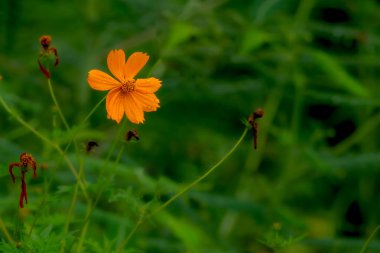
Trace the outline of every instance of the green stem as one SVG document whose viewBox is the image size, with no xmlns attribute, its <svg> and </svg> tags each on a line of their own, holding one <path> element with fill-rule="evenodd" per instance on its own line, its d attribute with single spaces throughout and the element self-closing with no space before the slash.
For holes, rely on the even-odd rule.
<svg viewBox="0 0 380 253">
<path fill-rule="evenodd" d="M 111 175 L 114 173 L 115 169 L 112 171 L 109 170 L 109 164 L 111 157 L 115 150 L 118 140 L 120 140 L 122 133 L 125 132 L 126 125 L 127 119 L 123 120 L 118 132 L 114 138 L 112 142 L 112 145 L 108 153 L 105 161 L 103 164 L 102 169 L 98 177 L 99 179 L 103 179 L 105 177 L 105 173 L 109 173 L 110 176 L 106 179 L 111 181 Z M 124 151 L 125 146 L 123 143 L 116 158 L 113 168 L 116 168 L 116 166 L 120 160 L 122 155 Z M 94 209 L 96 205 L 99 200 L 104 189 L 101 186 L 97 191 L 94 203 L 93 202 L 93 207 Z"/>
<path fill-rule="evenodd" d="M 0 97 L 0 102 L 6 111 L 11 115 L 22 125 L 33 133 L 42 140 L 49 144 L 51 146 L 56 149 L 58 147 L 56 143 L 53 142 L 49 139 L 43 135 L 30 125 L 26 122 L 15 112 L 11 109 L 10 108 L 3 99 L 4 98 Z"/>
<path fill-rule="evenodd" d="M 48 85 L 50 94 L 57 109 L 59 115 L 67 130 L 70 130 L 70 128 L 62 112 L 58 102 L 55 96 L 55 94 L 51 83 L 51 79 L 49 77 L 48 81 Z"/>
<path fill-rule="evenodd" d="M 360 252 L 360 253 L 364 253 L 367 249 L 369 245 L 370 242 L 374 236 L 378 231 L 380 229 L 380 225 L 379 224 L 371 234 L 370 236 L 366 241 Z"/>
<path fill-rule="evenodd" d="M 237 142 L 232 148 L 223 158 L 207 171 L 202 175 L 195 180 L 180 191 L 177 193 L 151 213 L 148 217 L 152 217 L 153 216 L 161 210 L 165 208 L 182 195 L 188 191 L 201 181 L 211 174 L 214 170 L 222 164 L 235 150 L 239 145 L 244 138 L 250 128 L 246 127 L 240 138 Z"/>
<path fill-rule="evenodd" d="M 88 114 L 85 118 L 79 125 L 77 129 L 73 131 L 70 137 L 70 139 L 64 150 L 64 153 L 66 153 L 75 137 L 76 137 L 77 132 L 85 122 L 89 121 L 88 120 L 97 109 L 102 103 L 106 98 L 106 96 L 104 96 L 93 108 Z"/>
<path fill-rule="evenodd" d="M 140 226 L 145 220 L 145 215 L 144 217 L 145 212 L 145 208 L 139 218 L 139 219 L 130 232 L 127 237 L 122 244 L 118 249 L 116 252 L 118 253 L 127 245 L 129 241 L 138 229 Z"/>
<path fill-rule="evenodd" d="M 59 115 L 61 119 L 64 124 L 67 131 L 70 131 L 71 129 L 64 115 L 63 114 L 57 99 L 56 98 L 55 93 L 53 87 L 51 83 L 51 79 L 49 77 L 48 81 L 48 85 L 50 94 L 55 105 L 57 109 Z M 78 161 L 81 161 L 78 150 L 78 146 L 76 142 L 74 140 L 74 144 L 77 156 Z M 63 152 L 65 155 L 67 151 L 67 149 L 66 148 Z M 79 172 L 78 177 L 81 178 L 81 173 L 80 174 Z M 78 182 L 79 184 L 79 179 Z"/>
<path fill-rule="evenodd" d="M 102 103 L 106 98 L 108 96 L 104 96 L 94 107 L 88 114 L 85 118 L 80 124 L 81 125 L 85 123 L 92 115 L 96 110 Z"/>
<path fill-rule="evenodd" d="M 90 218 L 100 198 L 102 192 L 102 188 L 97 194 L 97 195 L 94 202 L 91 206 L 88 207 L 85 219 L 84 220 L 84 224 L 81 229 L 81 234 L 77 246 L 76 252 L 82 252 L 83 243 L 84 243 L 85 236 L 87 232 L 90 220 Z M 114 167 L 118 164 L 124 151 L 124 144 L 120 149 L 120 150 L 114 163 L 115 166 Z M 98 178 L 103 178 L 101 177 L 100 177 Z M 109 179 L 111 178 L 110 176 Z"/>
<path fill-rule="evenodd" d="M 0 228 L 3 233 L 4 236 L 9 242 L 10 243 L 13 245 L 15 244 L 15 242 L 11 235 L 10 234 L 4 223 L 2 219 L 0 217 Z"/>
<path fill-rule="evenodd" d="M 116 252 L 119 253 L 126 245 L 130 239 L 137 230 L 140 225 L 146 221 L 146 220 L 151 218 L 160 211 L 165 208 L 181 196 L 187 192 L 201 181 L 207 177 L 227 159 L 235 150 L 240 144 L 246 135 L 248 131 L 251 128 L 247 127 L 244 130 L 244 131 L 239 139 L 236 143 L 228 152 L 224 157 L 208 170 L 203 174 L 185 187 L 161 205 L 149 215 L 145 216 L 141 215 L 139 220 L 135 225 L 126 238 L 121 244 L 117 250 Z"/>
<path fill-rule="evenodd" d="M 67 235 L 69 228 L 70 223 L 72 219 L 74 207 L 75 207 L 75 203 L 77 198 L 78 190 L 78 184 L 76 184 L 75 187 L 72 200 L 69 208 L 67 218 L 64 227 L 64 235 Z M 63 239 L 61 242 L 61 253 L 63 253 L 65 252 L 66 240 L 67 239 Z"/>
<path fill-rule="evenodd" d="M 57 99 L 56 98 L 55 93 L 53 87 L 51 83 L 51 79 L 49 77 L 48 81 L 48 85 L 50 93 L 50 94 L 59 114 L 61 119 L 64 124 L 67 131 L 70 131 L 71 129 L 66 119 L 63 114 Z M 82 160 L 80 156 L 79 149 L 76 141 L 74 140 L 75 136 L 74 135 L 71 139 L 74 143 L 75 150 L 77 155 L 77 159 L 80 164 L 81 164 L 80 168 L 77 178 L 78 178 L 77 183 L 79 186 L 82 182 L 83 174 L 83 164 Z M 63 152 L 65 155 L 66 153 L 69 145 L 68 145 Z M 74 194 L 74 201 L 76 198 L 76 194 Z"/>
<path fill-rule="evenodd" d="M 8 106 L 1 96 L 0 97 L 0 102 L 7 112 L 11 115 L 22 125 L 33 133 L 42 140 L 44 141 L 54 148 L 61 155 L 62 155 L 69 168 L 75 177 L 79 184 L 86 198 L 87 199 L 89 198 L 88 197 L 85 186 L 84 185 L 80 178 L 78 173 L 75 168 L 62 149 L 55 143 L 43 135 L 28 123 L 22 119 L 19 115 Z"/>
<path fill-rule="evenodd" d="M 119 130 L 112 142 L 112 145 L 109 151 L 105 161 L 102 167 L 103 168 L 97 178 L 102 179 L 105 177 L 105 172 L 109 173 L 109 177 L 105 180 L 111 180 L 114 170 L 109 170 L 110 159 L 122 134 L 125 130 L 127 120 L 123 120 L 122 124 L 120 125 Z M 77 248 L 77 252 L 80 252 L 84 241 L 84 237 L 86 233 L 89 224 L 90 218 L 103 192 L 104 188 L 99 188 L 96 194 L 95 200 L 88 207 L 85 219 L 84 219 L 82 228 L 80 229 L 81 233 L 78 244 Z M 113 168 L 116 168 L 124 152 L 125 147 L 124 143 L 123 143 L 115 160 L 113 163 L 114 164 Z"/>
<path fill-rule="evenodd" d="M 366 122 L 362 123 L 360 126 L 354 133 L 334 147 L 332 151 L 334 155 L 340 155 L 344 153 L 350 148 L 354 145 L 363 140 L 369 136 L 370 136 L 371 132 L 376 131 L 378 128 L 380 124 L 380 113 L 378 113 L 373 116 L 369 118 Z"/>
</svg>

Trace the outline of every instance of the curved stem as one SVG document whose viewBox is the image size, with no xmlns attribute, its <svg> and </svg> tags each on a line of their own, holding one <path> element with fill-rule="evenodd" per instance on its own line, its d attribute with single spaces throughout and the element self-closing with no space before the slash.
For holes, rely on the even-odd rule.
<svg viewBox="0 0 380 253">
<path fill-rule="evenodd" d="M 15 242 L 15 241 L 10 234 L 4 223 L 2 219 L 0 217 L 0 228 L 3 233 L 4 237 L 12 244 L 16 243 Z"/>
<path fill-rule="evenodd" d="M 49 144 L 50 145 L 55 148 L 57 147 L 57 144 L 53 142 L 49 139 L 43 135 L 30 125 L 26 122 L 16 113 L 9 107 L 3 99 L 4 98 L 0 97 L 0 102 L 6 111 L 11 115 L 22 125 L 33 133 L 42 140 Z"/>
<path fill-rule="evenodd" d="M 138 229 L 141 224 L 146 220 L 144 215 L 145 213 L 145 208 L 144 211 L 140 216 L 139 219 L 134 226 L 126 238 L 116 252 L 119 253 L 127 244 L 134 234 Z"/>
<path fill-rule="evenodd" d="M 64 150 L 64 153 L 66 153 L 70 146 L 72 142 L 76 136 L 78 129 L 80 129 L 83 124 L 89 119 L 96 110 L 102 103 L 106 98 L 106 96 L 104 96 L 93 108 L 87 115 L 84 120 L 80 123 L 77 129 L 73 131 L 67 144 Z"/>
<path fill-rule="evenodd" d="M 51 83 L 51 79 L 49 77 L 48 81 L 48 85 L 50 94 L 57 109 L 59 115 L 67 130 L 70 130 L 70 128 L 62 112 L 58 102 L 55 96 L 55 94 Z"/>
<path fill-rule="evenodd" d="M 82 247 L 84 242 L 85 236 L 87 232 L 90 220 L 90 218 L 98 202 L 103 191 L 103 188 L 101 188 L 97 193 L 96 197 L 91 206 L 88 207 L 87 211 L 86 216 L 84 219 L 84 223 L 81 229 L 81 233 L 78 241 L 77 246 L 76 252 L 82 252 Z M 115 164 L 114 168 L 118 164 L 124 151 L 124 145 L 123 145 L 120 150 L 114 163 Z M 102 178 L 102 176 L 99 176 L 99 178 Z M 110 178 L 109 176 L 108 181 Z"/>
<path fill-rule="evenodd" d="M 64 124 L 67 131 L 70 131 L 71 129 L 64 115 L 63 114 L 59 104 L 56 98 L 55 93 L 53 89 L 53 87 L 51 83 L 51 79 L 49 77 L 48 81 L 48 85 L 50 93 L 50 94 L 59 114 L 61 119 Z M 74 146 L 76 151 L 78 162 L 82 160 L 78 151 L 79 150 L 78 147 L 77 143 L 74 139 L 75 137 L 74 134 L 70 140 L 74 142 Z M 77 183 L 78 185 L 83 184 L 82 180 L 83 176 L 82 170 L 83 168 L 83 166 L 82 166 L 78 174 L 76 171 Z M 66 154 L 69 145 L 68 144 L 64 151 L 63 149 L 63 154 Z M 64 157 L 65 159 L 68 157 Z"/>
<path fill-rule="evenodd" d="M 106 98 L 106 96 L 104 96 L 93 108 L 88 114 L 85 118 L 80 124 L 81 125 L 85 123 L 92 115 L 96 110 L 102 103 Z"/>
<path fill-rule="evenodd" d="M 104 190 L 105 189 L 99 186 L 91 205 L 88 206 L 86 215 L 84 219 L 82 228 L 79 230 L 81 231 L 80 236 L 77 243 L 75 239 L 70 247 L 70 251 L 75 242 L 77 245 L 77 252 L 81 252 L 81 250 L 84 240 L 85 235 L 87 231 L 91 216 Z M 109 165 L 111 157 L 122 134 L 125 130 L 127 120 L 123 120 L 119 128 L 118 132 L 113 139 L 112 144 L 104 163 L 103 164 L 103 169 L 98 176 L 99 179 L 111 180 L 112 174 L 113 174 L 113 170 L 110 171 Z M 115 171 L 116 166 L 119 162 L 124 152 L 125 147 L 124 143 L 123 143 L 114 162 L 113 161 L 114 166 L 113 167 Z M 111 175 L 108 177 L 104 176 L 106 172 Z M 64 247 L 61 247 L 62 252 L 64 252 Z"/>
<path fill-rule="evenodd" d="M 69 168 L 72 172 L 79 184 L 86 198 L 87 199 L 89 198 L 88 197 L 85 186 L 80 178 L 78 173 L 72 163 L 68 158 L 65 153 L 57 144 L 53 142 L 45 136 L 43 135 L 28 123 L 25 121 L 15 112 L 8 106 L 1 96 L 0 97 L 0 102 L 7 112 L 11 115 L 22 125 L 33 133 L 42 140 L 49 144 L 51 146 L 55 149 L 56 149 L 59 154 L 62 155 L 67 164 Z"/>
<path fill-rule="evenodd" d="M 366 241 L 360 252 L 360 253 L 364 253 L 367 249 L 369 245 L 370 242 L 374 236 L 378 231 L 380 229 L 380 225 L 379 224 L 371 234 L 370 236 Z"/>
<path fill-rule="evenodd" d="M 130 232 L 126 238 L 120 245 L 116 251 L 117 252 L 121 252 L 121 251 L 125 246 L 136 231 L 137 231 L 138 227 L 148 219 L 151 218 L 160 211 L 169 205 L 181 196 L 187 192 L 201 181 L 207 177 L 227 159 L 235 150 L 240 144 L 246 135 L 250 127 L 246 127 L 243 132 L 241 136 L 234 146 L 227 152 L 225 156 L 203 174 L 185 187 L 173 196 L 168 200 L 162 204 L 155 210 L 149 215 L 145 216 L 142 215 L 138 221 Z"/>
<path fill-rule="evenodd" d="M 232 148 L 223 158 L 207 171 L 202 175 L 188 185 L 165 202 L 150 214 L 148 217 L 152 217 L 153 216 L 161 210 L 172 203 L 175 200 L 195 186 L 197 184 L 208 176 L 218 167 L 232 154 L 239 145 L 244 138 L 249 129 L 250 128 L 246 127 L 240 138 L 237 142 Z"/>
</svg>

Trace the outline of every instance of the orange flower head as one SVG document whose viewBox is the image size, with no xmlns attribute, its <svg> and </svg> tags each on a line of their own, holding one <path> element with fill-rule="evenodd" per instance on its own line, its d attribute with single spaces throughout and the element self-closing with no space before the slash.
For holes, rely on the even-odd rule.
<svg viewBox="0 0 380 253">
<path fill-rule="evenodd" d="M 154 77 L 142 79 L 136 79 L 135 77 L 138 73 L 145 65 L 149 59 L 149 55 L 139 52 L 132 53 L 126 61 L 124 51 L 120 49 L 118 50 L 111 50 L 108 55 L 107 60 L 108 68 L 114 77 L 113 77 L 102 71 L 95 69 L 89 71 L 87 80 L 89 84 L 93 89 L 102 91 L 109 90 L 109 92 L 106 98 L 106 109 L 108 114 L 108 118 L 120 123 L 124 115 L 134 124 L 144 123 L 144 112 L 156 111 L 159 106 L 159 100 L 154 93 L 161 87 L 161 81 Z"/>
</svg>

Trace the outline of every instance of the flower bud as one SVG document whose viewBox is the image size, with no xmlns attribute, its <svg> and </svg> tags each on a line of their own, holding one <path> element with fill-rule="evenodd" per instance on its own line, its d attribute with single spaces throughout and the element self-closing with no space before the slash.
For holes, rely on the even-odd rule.
<svg viewBox="0 0 380 253">
<path fill-rule="evenodd" d="M 248 122 L 251 126 L 253 130 L 253 137 L 254 145 L 254 149 L 257 149 L 257 145 L 258 131 L 258 125 L 256 121 L 258 118 L 262 118 L 264 115 L 264 110 L 260 108 L 258 108 L 249 116 L 248 121 Z"/>
<path fill-rule="evenodd" d="M 133 138 L 138 141 L 140 139 L 138 134 L 137 130 L 129 130 L 126 135 L 126 139 L 128 142 Z"/>
<path fill-rule="evenodd" d="M 48 51 L 50 47 L 51 41 L 51 39 L 52 41 L 51 36 L 47 35 L 44 35 L 40 37 L 40 43 L 43 49 L 44 50 Z"/>
<path fill-rule="evenodd" d="M 51 75 L 50 73 L 50 69 L 49 71 L 51 65 L 57 66 L 59 63 L 59 59 L 57 49 L 53 47 L 50 47 L 52 39 L 50 35 L 44 35 L 40 37 L 41 51 L 38 61 L 39 67 L 41 71 L 45 76 L 49 80 Z"/>
</svg>

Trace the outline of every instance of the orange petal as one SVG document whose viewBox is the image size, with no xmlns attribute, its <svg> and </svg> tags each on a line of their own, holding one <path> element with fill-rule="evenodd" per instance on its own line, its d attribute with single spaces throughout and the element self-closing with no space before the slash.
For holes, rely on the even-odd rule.
<svg viewBox="0 0 380 253">
<path fill-rule="evenodd" d="M 130 95 L 134 97 L 134 98 L 141 106 L 143 110 L 144 111 L 148 112 L 152 111 L 156 111 L 160 106 L 159 105 L 159 100 L 154 93 L 146 93 L 134 92 Z"/>
<path fill-rule="evenodd" d="M 125 80 L 124 75 L 125 55 L 124 51 L 120 49 L 118 50 L 111 50 L 108 55 L 107 57 L 107 61 L 108 67 L 110 71 L 120 82 L 124 82 Z"/>
<path fill-rule="evenodd" d="M 93 89 L 102 91 L 107 90 L 109 90 L 116 87 L 121 86 L 120 82 L 119 82 L 106 73 L 102 71 L 98 70 L 92 70 L 90 71 L 89 71 L 87 80 L 89 84 Z"/>
<path fill-rule="evenodd" d="M 144 121 L 144 112 L 141 106 L 137 100 L 130 94 L 125 94 L 124 105 L 124 109 L 127 117 L 132 123 L 136 124 L 143 123 Z"/>
<path fill-rule="evenodd" d="M 125 64 L 124 69 L 125 80 L 126 79 L 133 79 L 137 74 L 145 65 L 149 59 L 149 57 L 147 54 L 139 52 L 135 52 L 130 56 Z"/>
<path fill-rule="evenodd" d="M 157 91 L 161 86 L 161 80 L 160 80 L 156 78 L 148 78 L 146 79 L 137 79 L 135 84 L 136 86 L 136 91 L 138 91 L 142 93 L 153 93 Z"/>
<path fill-rule="evenodd" d="M 118 123 L 122 120 L 124 112 L 123 102 L 124 98 L 124 94 L 122 93 L 120 88 L 116 88 L 111 90 L 108 94 L 106 98 L 106 108 L 108 115 L 108 117 L 114 120 Z"/>
</svg>

